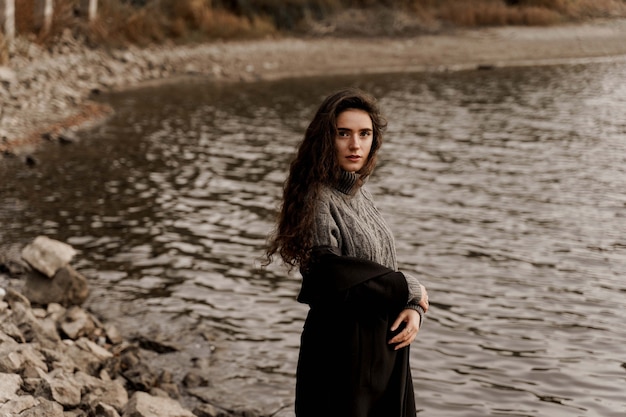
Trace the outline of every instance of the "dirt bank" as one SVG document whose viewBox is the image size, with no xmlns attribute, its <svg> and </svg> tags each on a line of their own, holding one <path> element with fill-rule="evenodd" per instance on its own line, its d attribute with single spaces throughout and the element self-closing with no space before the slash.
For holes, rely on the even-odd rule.
<svg viewBox="0 0 626 417">
<path fill-rule="evenodd" d="M 626 58 L 626 19 L 613 19 L 581 24 L 552 27 L 506 27 L 465 30 L 403 38 L 292 38 L 235 42 L 220 42 L 190 46 L 162 46 L 150 48 L 132 48 L 122 51 L 93 50 L 84 47 L 80 41 L 66 36 L 51 50 L 44 50 L 23 40 L 18 40 L 8 67 L 0 67 L 0 153 L 22 155 L 33 152 L 43 140 L 54 140 L 71 131 L 106 116 L 112 110 L 95 106 L 88 99 L 94 92 L 130 88 L 148 82 L 161 82 L 183 76 L 206 77 L 221 82 L 238 82 L 317 75 L 406 71 L 435 71 L 506 66 L 549 64 L 582 60 Z"/>
</svg>

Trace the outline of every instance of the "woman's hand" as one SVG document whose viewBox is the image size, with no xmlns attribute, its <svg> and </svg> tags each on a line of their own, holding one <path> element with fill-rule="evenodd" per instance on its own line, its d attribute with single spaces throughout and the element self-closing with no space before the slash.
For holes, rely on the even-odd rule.
<svg viewBox="0 0 626 417">
<path fill-rule="evenodd" d="M 424 310 L 424 312 L 427 312 L 429 308 L 429 304 L 428 293 L 425 287 L 421 284 L 420 283 L 421 293 L 421 298 L 419 302 L 419 304 Z"/>
<path fill-rule="evenodd" d="M 415 309 L 404 309 L 400 313 L 390 329 L 392 332 L 397 330 L 403 322 L 405 325 L 403 330 L 392 338 L 388 343 L 391 344 L 396 344 L 394 351 L 408 346 L 415 339 L 419 331 L 421 317 Z"/>
</svg>

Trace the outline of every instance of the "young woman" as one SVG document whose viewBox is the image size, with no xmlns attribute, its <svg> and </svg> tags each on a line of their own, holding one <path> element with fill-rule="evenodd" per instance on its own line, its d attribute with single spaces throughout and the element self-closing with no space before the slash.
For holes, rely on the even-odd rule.
<svg viewBox="0 0 626 417">
<path fill-rule="evenodd" d="M 270 238 L 266 254 L 268 264 L 277 253 L 288 266 L 299 268 L 303 279 L 298 301 L 310 305 L 302 334 L 296 377 L 295 413 L 299 417 L 416 417 L 415 401 L 409 359 L 409 345 L 416 337 L 429 305 L 427 291 L 415 277 L 397 270 L 395 245 L 391 231 L 385 223 L 364 184 L 374 168 L 386 124 L 375 99 L 363 91 L 351 88 L 337 91 L 323 101 L 306 131 L 284 185 L 282 204 L 275 232 Z"/>
</svg>

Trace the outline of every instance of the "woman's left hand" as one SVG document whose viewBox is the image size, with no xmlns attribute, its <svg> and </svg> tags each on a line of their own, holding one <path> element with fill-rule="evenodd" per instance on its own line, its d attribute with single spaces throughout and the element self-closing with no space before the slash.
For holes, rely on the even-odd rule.
<svg viewBox="0 0 626 417">
<path fill-rule="evenodd" d="M 396 344 L 394 351 L 408 346 L 415 339 L 419 331 L 421 317 L 417 311 L 413 309 L 403 309 L 394 322 L 390 330 L 393 331 L 397 330 L 402 323 L 406 324 L 403 330 L 392 338 L 388 343 L 391 344 Z"/>
</svg>

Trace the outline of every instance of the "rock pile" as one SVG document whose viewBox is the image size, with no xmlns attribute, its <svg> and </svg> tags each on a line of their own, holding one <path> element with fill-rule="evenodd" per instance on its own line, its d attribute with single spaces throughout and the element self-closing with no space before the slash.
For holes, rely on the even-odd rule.
<svg viewBox="0 0 626 417">
<path fill-rule="evenodd" d="M 178 401 L 183 389 L 196 387 L 208 383 L 202 377 L 192 372 L 185 377 L 183 387 L 175 384 L 167 372 L 152 369 L 142 355 L 141 342 L 125 340 L 114 326 L 102 323 L 93 315 L 80 306 L 88 294 L 86 279 L 69 265 L 75 252 L 69 245 L 41 236 L 22 250 L 19 259 L 10 251 L 0 251 L 0 275 L 16 276 L 26 275 L 21 292 L 8 285 L 0 286 L 0 417 L 205 417 L 254 416 L 248 412 L 235 412 L 206 403 L 199 404 L 191 412 Z M 159 343 L 150 340 L 153 346 Z"/>
</svg>

